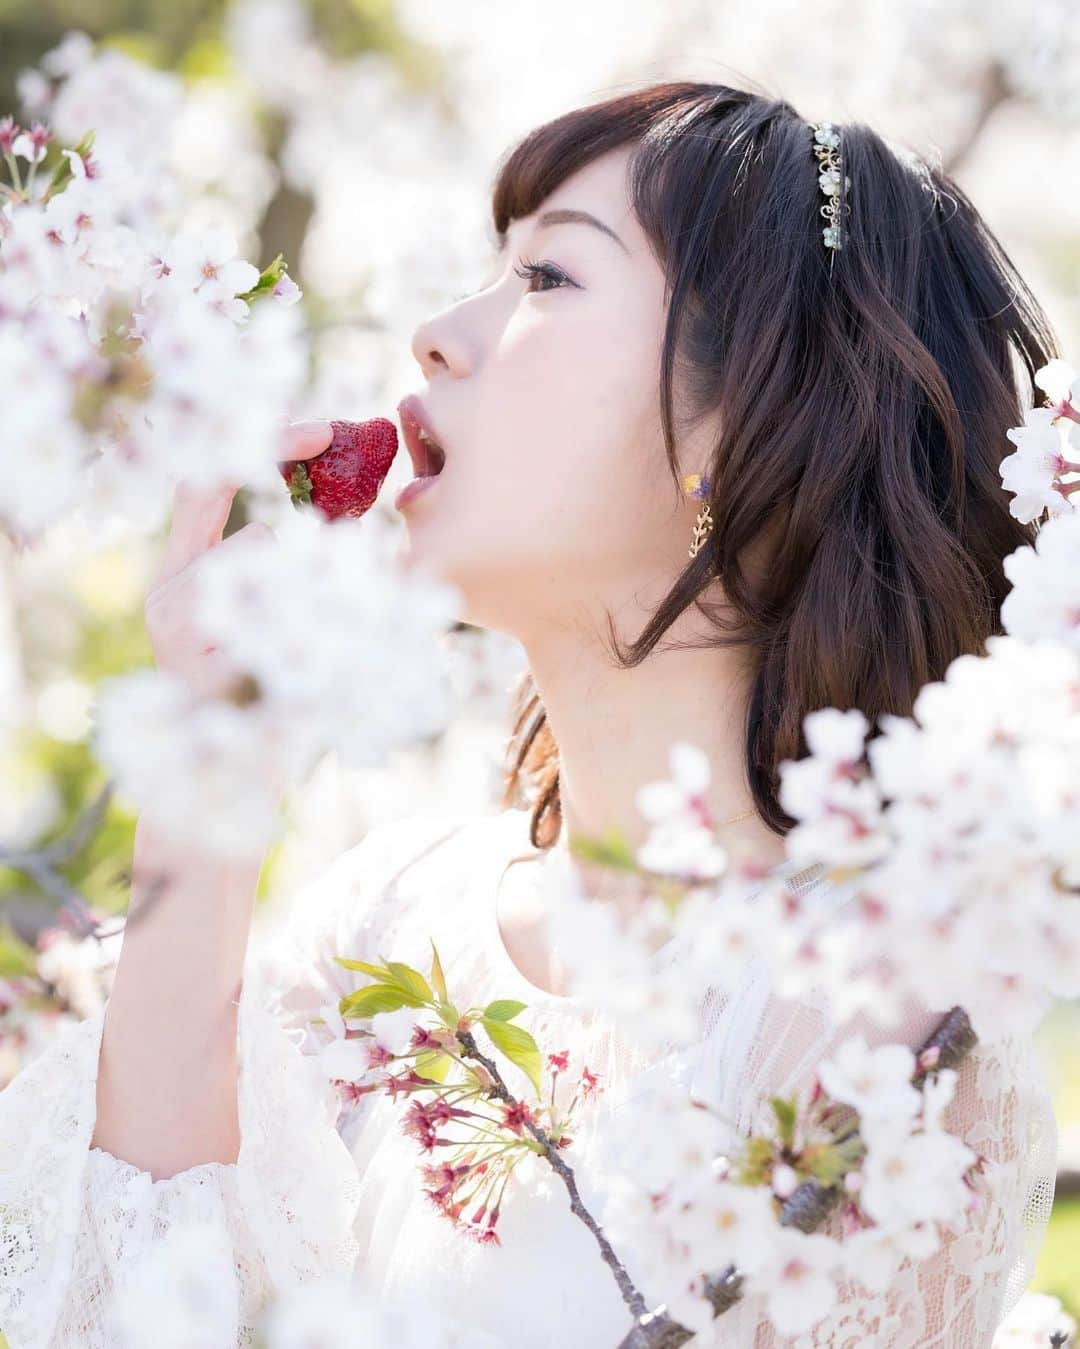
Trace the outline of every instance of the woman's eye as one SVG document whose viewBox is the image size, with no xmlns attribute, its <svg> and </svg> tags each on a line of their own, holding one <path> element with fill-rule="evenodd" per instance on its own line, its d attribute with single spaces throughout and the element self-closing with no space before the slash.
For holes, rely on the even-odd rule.
<svg viewBox="0 0 1080 1349">
<path fill-rule="evenodd" d="M 563 271 L 553 264 L 522 259 L 522 266 L 514 266 L 513 271 L 524 279 L 539 278 L 552 284 L 545 289 L 557 289 L 567 285 L 577 287 L 577 283 L 573 282 Z M 450 304 L 457 304 L 478 294 L 494 282 L 490 282 L 476 290 L 452 297 Z M 530 287 L 526 293 L 544 293 L 543 289 L 535 291 Z"/>
<path fill-rule="evenodd" d="M 537 277 L 551 281 L 553 290 L 567 284 L 573 284 L 563 272 L 552 264 L 532 261 L 525 259 L 521 267 L 514 267 L 515 274 L 525 279 L 529 279 Z M 527 293 L 544 293 L 543 291 L 535 292 L 530 288 Z"/>
</svg>

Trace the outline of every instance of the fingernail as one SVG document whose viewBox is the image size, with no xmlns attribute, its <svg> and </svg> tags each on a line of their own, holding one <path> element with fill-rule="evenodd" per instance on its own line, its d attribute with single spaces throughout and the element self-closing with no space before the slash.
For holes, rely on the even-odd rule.
<svg viewBox="0 0 1080 1349">
<path fill-rule="evenodd" d="M 301 433 L 322 434 L 327 435 L 333 433 L 330 420 L 312 419 L 299 421 L 290 423 L 290 428 Z"/>
</svg>

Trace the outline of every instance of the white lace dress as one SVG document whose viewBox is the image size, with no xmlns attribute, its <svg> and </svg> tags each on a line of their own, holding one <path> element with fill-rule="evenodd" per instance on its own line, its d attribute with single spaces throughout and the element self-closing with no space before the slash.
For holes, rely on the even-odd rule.
<svg viewBox="0 0 1080 1349">
<path fill-rule="evenodd" d="M 109 1296 L 134 1274 L 147 1251 L 186 1224 L 211 1223 L 235 1258 L 217 1262 L 213 1276 L 236 1307 L 236 1325 L 220 1346 L 250 1345 L 266 1299 L 302 1280 L 360 1270 L 392 1299 L 434 1298 L 474 1333 L 470 1347 L 614 1349 L 629 1327 L 628 1313 L 587 1229 L 571 1215 L 561 1182 L 534 1156 L 517 1168 L 502 1203 L 499 1246 L 471 1243 L 435 1212 L 419 1186 L 417 1144 L 399 1128 L 404 1105 L 373 1093 L 344 1106 L 316 1058 L 331 1032 L 310 1023 L 323 1007 L 368 981 L 334 962 L 333 956 L 402 960 L 427 970 L 432 939 L 440 951 L 452 996 L 469 1005 L 514 996 L 529 1005 L 517 1020 L 534 1033 L 544 1052 L 568 1049 L 599 1075 L 606 1091 L 592 1111 L 619 1110 L 647 1080 L 647 1067 L 600 1022 L 585 1026 L 575 1000 L 545 993 L 528 982 L 509 958 L 496 924 L 495 887 L 510 857 L 529 851 L 526 811 L 424 818 L 379 825 L 295 896 L 287 923 L 269 942 L 251 942 L 240 1000 L 238 1101 L 242 1143 L 235 1164 L 206 1163 L 159 1180 L 90 1144 L 95 1120 L 95 1083 L 104 1014 L 68 1027 L 0 1093 L 0 1325 L 13 1349 L 101 1349 L 115 1342 Z M 911 1266 L 883 1297 L 851 1285 L 836 1316 L 799 1345 L 983 1347 L 1026 1282 L 1053 1191 L 1053 1116 L 1026 1039 L 965 1066 L 954 1110 L 968 1141 L 998 1164 L 994 1200 L 942 1257 Z M 713 1000 L 696 1073 L 744 1126 L 758 1118 L 768 1097 L 804 1080 L 829 1044 L 813 1009 L 785 1007 L 770 997 L 759 972 L 750 969 L 743 987 Z M 585 1114 L 570 1153 L 586 1208 L 603 1211 L 603 1158 Z M 715 1344 L 773 1346 L 783 1342 L 760 1326 L 753 1298 L 716 1323 Z M 628 1259 L 630 1276 L 652 1297 Z M 788 885 L 814 884 L 801 872 Z M 911 1044 L 926 1028 L 911 1026 Z"/>
</svg>

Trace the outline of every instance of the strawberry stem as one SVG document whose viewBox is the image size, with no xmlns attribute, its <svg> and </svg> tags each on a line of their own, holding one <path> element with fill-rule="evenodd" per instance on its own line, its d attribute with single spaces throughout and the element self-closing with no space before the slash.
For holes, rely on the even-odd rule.
<svg viewBox="0 0 1080 1349">
<path fill-rule="evenodd" d="M 291 500 L 295 506 L 311 503 L 312 483 L 305 464 L 301 462 L 296 465 L 292 471 L 288 483 Z"/>
</svg>

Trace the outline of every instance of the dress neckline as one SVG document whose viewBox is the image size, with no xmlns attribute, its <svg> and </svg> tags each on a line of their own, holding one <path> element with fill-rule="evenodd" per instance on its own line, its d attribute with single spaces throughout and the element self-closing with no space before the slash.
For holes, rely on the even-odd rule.
<svg viewBox="0 0 1080 1349">
<path fill-rule="evenodd" d="M 505 831 L 501 846 L 495 849 L 497 867 L 488 885 L 484 913 L 484 931 L 501 991 L 504 982 L 514 985 L 522 997 L 561 1007 L 571 1008 L 580 1006 L 584 999 L 578 994 L 557 992 L 543 988 L 527 977 L 512 958 L 503 938 L 499 925 L 498 902 L 503 879 L 516 857 L 533 862 L 534 869 L 550 862 L 552 853 L 561 858 L 567 850 L 557 844 L 550 850 L 527 853 L 523 849 L 530 846 L 528 839 L 528 825 L 530 812 L 519 807 L 505 809 L 499 820 Z M 506 853 L 516 842 L 517 846 L 508 858 Z"/>
<path fill-rule="evenodd" d="M 509 858 L 505 857 L 506 847 L 494 848 L 498 868 L 490 879 L 486 878 L 487 890 L 483 929 L 492 962 L 501 986 L 503 981 L 516 984 L 522 996 L 567 1008 L 582 1006 L 584 999 L 580 994 L 554 992 L 533 983 L 516 964 L 507 948 L 499 926 L 498 902 L 502 881 L 512 862 L 520 855 L 521 860 L 533 862 L 538 875 L 545 866 L 565 864 L 570 855 L 569 847 L 562 837 L 548 849 L 525 852 L 520 846 L 531 847 L 528 837 L 530 811 L 519 807 L 503 809 L 498 821 L 506 831 L 500 843 L 520 845 Z M 823 884 L 824 864 L 816 863 L 804 868 L 788 857 L 768 872 L 762 884 L 773 878 L 783 878 L 788 888 L 798 894 Z"/>
</svg>

